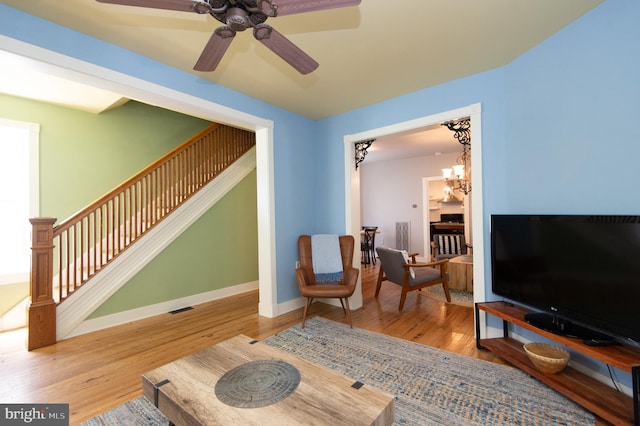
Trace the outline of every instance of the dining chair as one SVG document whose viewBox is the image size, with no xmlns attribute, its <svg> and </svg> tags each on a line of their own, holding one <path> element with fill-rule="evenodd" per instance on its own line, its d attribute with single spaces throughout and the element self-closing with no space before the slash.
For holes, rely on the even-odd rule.
<svg viewBox="0 0 640 426">
<path fill-rule="evenodd" d="M 366 265 L 372 264 L 376 265 L 375 244 L 375 236 L 379 227 L 362 226 L 362 232 L 361 247 L 362 257 L 362 263 Z"/>
<path fill-rule="evenodd" d="M 434 234 L 431 244 L 432 250 L 432 258 L 436 261 L 444 259 L 450 259 L 467 253 L 467 245 L 465 242 L 465 238 L 464 234 Z"/>
</svg>

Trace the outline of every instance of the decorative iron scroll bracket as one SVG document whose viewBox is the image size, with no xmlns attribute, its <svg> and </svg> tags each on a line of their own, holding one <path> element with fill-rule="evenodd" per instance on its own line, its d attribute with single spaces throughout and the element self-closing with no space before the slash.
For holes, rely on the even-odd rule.
<svg viewBox="0 0 640 426">
<path fill-rule="evenodd" d="M 357 142 L 355 144 L 355 169 L 357 170 L 360 163 L 364 160 L 367 153 L 367 149 L 371 146 L 375 139 L 365 141 Z"/>
<path fill-rule="evenodd" d="M 459 190 L 466 195 L 470 193 L 471 189 L 470 173 L 471 159 L 471 140 L 470 117 L 466 117 L 459 119 L 441 123 L 454 133 L 454 137 L 462 146 L 462 154 L 457 158 L 456 163 L 459 165 L 463 166 L 464 176 L 459 176 L 447 182 L 451 188 Z"/>
<path fill-rule="evenodd" d="M 470 117 L 466 117 L 458 120 L 449 121 L 442 124 L 450 130 L 454 132 L 454 138 L 461 144 L 466 147 L 469 146 L 470 149 L 471 140 L 470 121 Z"/>
</svg>

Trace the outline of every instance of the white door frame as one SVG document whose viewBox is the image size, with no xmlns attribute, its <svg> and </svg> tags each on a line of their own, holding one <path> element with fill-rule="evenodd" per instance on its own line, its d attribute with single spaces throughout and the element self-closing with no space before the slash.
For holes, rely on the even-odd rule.
<svg viewBox="0 0 640 426">
<path fill-rule="evenodd" d="M 423 177 L 422 182 L 423 198 L 422 196 L 423 206 L 423 211 L 422 215 L 423 225 L 423 249 L 424 257 L 430 258 L 431 248 L 431 239 L 432 239 L 430 227 L 430 202 L 429 183 L 435 181 L 440 181 L 445 180 L 441 174 L 440 176 Z"/>
<path fill-rule="evenodd" d="M 473 104 L 468 106 L 391 125 L 344 136 L 345 199 L 345 217 L 346 233 L 355 236 L 359 235 L 360 225 L 360 175 L 355 169 L 355 142 L 372 139 L 393 134 L 414 130 L 467 116 L 471 117 L 473 147 L 471 155 L 473 190 L 471 194 L 474 207 L 472 221 L 478 225 L 473 227 L 473 236 L 474 246 L 479 249 L 474 251 L 474 302 L 485 301 L 484 263 L 484 238 L 482 192 L 482 135 L 481 104 Z M 362 306 L 362 296 L 360 288 L 359 294 L 360 304 L 352 306 L 355 308 Z M 485 327 L 484 320 L 480 326 Z"/>
<path fill-rule="evenodd" d="M 121 94 L 135 100 L 204 119 L 253 131 L 256 135 L 256 153 L 258 232 L 259 282 L 259 316 L 274 317 L 279 315 L 277 302 L 274 200 L 273 155 L 273 122 L 172 89 L 64 55 L 8 37 L 0 35 L 0 49 L 21 56 L 24 60 L 25 66 L 32 66 L 39 71 L 87 85 Z"/>
</svg>

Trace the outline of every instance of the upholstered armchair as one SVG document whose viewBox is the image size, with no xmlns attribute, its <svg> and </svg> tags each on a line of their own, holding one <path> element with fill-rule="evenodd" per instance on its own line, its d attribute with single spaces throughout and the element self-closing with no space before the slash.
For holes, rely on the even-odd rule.
<svg viewBox="0 0 640 426">
<path fill-rule="evenodd" d="M 447 270 L 448 259 L 427 263 L 417 263 L 415 258 L 416 254 L 409 255 L 405 252 L 399 250 L 381 247 L 376 248 L 381 265 L 379 272 L 375 295 L 377 299 L 381 288 L 381 283 L 385 280 L 402 287 L 401 298 L 400 296 L 399 310 L 402 311 L 406 298 L 408 292 L 439 284 L 443 286 L 447 302 L 451 302 L 450 291 L 449 293 Z"/>
<path fill-rule="evenodd" d="M 296 270 L 296 276 L 299 289 L 301 295 L 306 298 L 306 302 L 303 313 L 302 326 L 304 328 L 305 321 L 311 304 L 315 298 L 337 298 L 339 299 L 347 317 L 350 326 L 352 327 L 351 313 L 348 298 L 352 296 L 355 290 L 359 269 L 353 268 L 353 262 L 355 239 L 349 235 L 339 236 L 339 242 L 340 256 L 342 260 L 342 277 L 340 280 L 331 282 L 318 282 L 314 273 L 313 262 L 312 244 L 310 235 L 301 235 L 298 240 L 298 246 L 300 265 Z"/>
</svg>

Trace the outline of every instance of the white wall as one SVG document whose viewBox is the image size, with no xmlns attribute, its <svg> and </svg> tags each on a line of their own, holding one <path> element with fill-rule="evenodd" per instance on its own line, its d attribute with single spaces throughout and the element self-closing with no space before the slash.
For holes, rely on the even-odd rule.
<svg viewBox="0 0 640 426">
<path fill-rule="evenodd" d="M 449 153 L 436 156 L 417 157 L 401 160 L 367 163 L 366 159 L 359 167 L 361 187 L 361 224 L 368 226 L 378 226 L 380 232 L 376 237 L 376 246 L 395 247 L 395 222 L 410 222 L 411 229 L 410 246 L 410 251 L 424 254 L 423 227 L 423 207 L 422 178 L 441 175 L 441 169 L 454 164 L 459 153 Z"/>
</svg>

